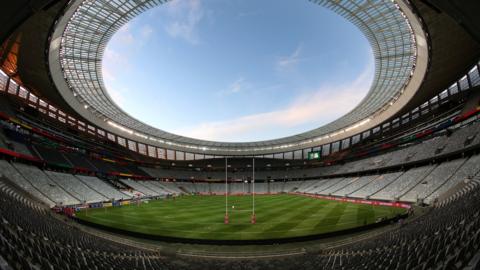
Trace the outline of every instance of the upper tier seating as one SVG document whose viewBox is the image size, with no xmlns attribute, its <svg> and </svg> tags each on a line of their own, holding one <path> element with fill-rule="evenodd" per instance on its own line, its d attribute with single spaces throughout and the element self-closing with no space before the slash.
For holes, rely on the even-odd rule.
<svg viewBox="0 0 480 270">
<path fill-rule="evenodd" d="M 406 144 L 390 152 L 349 162 L 344 165 L 337 165 L 324 167 L 305 169 L 271 170 L 261 170 L 255 173 L 255 178 L 265 180 L 269 179 L 280 180 L 296 178 L 311 177 L 332 176 L 342 174 L 368 171 L 427 160 L 447 154 L 463 150 L 465 148 L 475 146 L 480 144 L 480 135 L 478 135 L 480 128 L 480 122 L 478 120 L 470 124 L 454 131 L 451 135 L 447 136 L 444 132 L 437 136 L 415 144 L 411 143 Z M 208 172 L 188 171 L 177 169 L 148 168 L 142 167 L 143 171 L 156 178 L 177 179 L 182 179 L 186 180 L 195 179 L 224 179 L 225 175 L 224 172 Z M 251 176 L 251 172 L 240 172 L 229 173 L 229 177 L 237 179 L 244 179 Z M 467 140 L 471 143 L 466 144 Z"/>
<path fill-rule="evenodd" d="M 64 153 L 65 156 L 68 160 L 75 168 L 79 168 L 91 171 L 95 171 L 97 170 L 88 160 L 88 159 L 81 155 L 75 153 L 71 153 L 68 152 Z"/>
<path fill-rule="evenodd" d="M 48 162 L 49 163 L 66 167 L 73 167 L 73 166 L 65 157 L 61 152 L 55 149 L 44 147 L 40 145 L 33 145 L 32 147 L 36 152 L 40 158 Z"/>
</svg>

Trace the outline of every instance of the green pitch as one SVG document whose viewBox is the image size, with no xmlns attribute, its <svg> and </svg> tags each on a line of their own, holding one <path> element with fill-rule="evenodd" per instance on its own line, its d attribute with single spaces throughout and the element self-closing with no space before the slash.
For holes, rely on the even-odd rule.
<svg viewBox="0 0 480 270">
<path fill-rule="evenodd" d="M 224 225 L 225 201 L 225 196 L 185 196 L 174 199 L 153 201 L 140 205 L 123 206 L 118 208 L 98 209 L 91 209 L 77 213 L 77 217 L 87 221 L 119 229 L 152 235 L 196 239 L 223 240 L 245 240 L 285 238 L 319 234 L 363 226 L 374 222 L 382 217 L 390 218 L 405 212 L 404 209 L 381 206 L 373 206 L 315 199 L 302 196 L 286 195 L 259 195 L 255 196 L 256 224 L 251 224 L 252 196 L 230 196 L 228 209 L 229 213 L 230 223 Z"/>
</svg>

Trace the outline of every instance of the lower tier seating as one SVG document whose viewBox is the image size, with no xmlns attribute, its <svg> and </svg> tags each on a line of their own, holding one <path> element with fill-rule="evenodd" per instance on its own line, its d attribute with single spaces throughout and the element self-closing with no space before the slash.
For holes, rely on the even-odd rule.
<svg viewBox="0 0 480 270">
<path fill-rule="evenodd" d="M 318 252 L 307 252 L 302 255 L 232 260 L 209 258 L 166 255 L 161 253 L 119 243 L 90 234 L 73 226 L 54 216 L 50 211 L 23 197 L 0 179 L 0 260 L 7 262 L 12 269 L 95 269 L 99 270 L 108 269 L 128 270 L 133 269 L 184 269 L 191 270 L 218 269 L 321 269 L 439 269 L 443 270 L 460 269 L 469 264 L 480 248 L 480 190 L 477 185 L 455 199 L 408 223 L 374 237 L 343 245 L 339 247 Z"/>
</svg>

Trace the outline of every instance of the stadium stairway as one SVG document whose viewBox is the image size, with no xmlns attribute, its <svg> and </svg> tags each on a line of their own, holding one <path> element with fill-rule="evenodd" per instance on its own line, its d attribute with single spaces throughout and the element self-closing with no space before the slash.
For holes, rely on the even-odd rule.
<svg viewBox="0 0 480 270">
<path fill-rule="evenodd" d="M 0 160 L 0 166 L 1 174 L 12 183 L 17 186 L 21 188 L 31 196 L 32 196 L 38 200 L 51 207 L 52 207 L 56 204 L 51 200 L 49 199 L 47 195 L 40 190 L 35 187 L 30 181 L 22 176 L 18 170 L 7 161 L 3 160 Z"/>
<path fill-rule="evenodd" d="M 393 179 L 392 180 L 392 181 L 381 188 L 368 196 L 371 197 L 372 197 L 381 192 L 387 188 L 391 185 L 395 183 L 398 179 L 402 177 L 403 173 L 404 175 L 406 171 L 402 171 Z"/>
<path fill-rule="evenodd" d="M 126 186 L 127 186 L 133 190 L 134 190 L 148 196 L 156 196 L 160 195 L 158 193 L 143 185 L 138 181 L 134 181 L 129 179 L 122 179 L 118 180 L 120 181 Z"/>
<path fill-rule="evenodd" d="M 360 182 L 357 181 L 357 186 L 353 189 L 348 190 L 346 194 L 345 195 L 349 197 L 356 192 L 362 189 L 379 178 L 381 176 L 379 175 L 372 175 L 374 176 L 364 177 L 360 178 L 364 181 Z"/>
<path fill-rule="evenodd" d="M 76 175 L 75 177 L 87 186 L 96 191 L 105 198 L 105 200 L 118 199 L 122 199 L 125 195 L 115 188 L 106 182 L 96 177 L 88 176 Z"/>
<path fill-rule="evenodd" d="M 44 204 L 24 191 L 20 188 L 15 186 L 8 178 L 0 177 L 0 190 L 4 192 L 8 195 L 13 197 L 17 200 L 24 204 L 28 205 L 29 207 L 38 209 L 39 210 L 48 210 L 47 208 L 43 206 Z"/>
<path fill-rule="evenodd" d="M 153 182 L 154 184 L 163 189 L 168 193 L 177 194 L 181 194 L 184 192 L 181 190 L 172 183 L 170 182 Z M 211 189 L 211 184 L 210 187 Z"/>
<path fill-rule="evenodd" d="M 452 193 L 445 194 L 445 197 L 444 197 L 438 201 L 437 205 L 434 207 L 439 208 L 440 208 L 445 206 L 459 199 L 475 189 L 480 188 L 480 175 L 478 175 L 471 179 L 467 182 L 462 182 L 457 185 L 453 190 L 452 188 Z"/>
<path fill-rule="evenodd" d="M 433 165 L 435 166 L 431 166 L 427 172 L 421 177 L 419 177 L 414 185 L 407 189 L 402 191 L 400 195 L 397 197 L 401 198 L 407 194 L 412 190 L 414 189 L 425 179 L 433 172 L 438 165 Z"/>
<path fill-rule="evenodd" d="M 431 197 L 439 190 L 451 179 L 455 176 L 455 175 L 462 167 L 468 160 L 469 159 L 463 159 L 463 161 L 461 161 L 457 160 L 459 164 L 452 170 L 454 171 L 449 171 L 449 176 L 444 178 L 444 181 L 428 194 L 425 197 L 425 201 L 429 204 L 433 201 L 434 201 L 439 197 Z M 454 160 L 452 163 L 455 162 Z"/>
<path fill-rule="evenodd" d="M 186 188 L 182 186 L 178 186 L 177 188 L 186 194 L 190 194 L 191 192 L 186 189 Z"/>
<path fill-rule="evenodd" d="M 318 191 L 319 194 L 326 195 L 330 195 L 346 186 L 350 183 L 356 181 L 358 178 L 359 177 L 351 179 L 349 178 L 342 178 L 337 181 L 332 181 L 333 183 L 334 184 L 322 190 Z"/>
</svg>

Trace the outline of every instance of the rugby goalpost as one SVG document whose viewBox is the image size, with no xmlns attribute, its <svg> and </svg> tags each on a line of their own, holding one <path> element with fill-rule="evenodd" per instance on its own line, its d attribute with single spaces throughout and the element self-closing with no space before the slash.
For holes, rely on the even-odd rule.
<svg viewBox="0 0 480 270">
<path fill-rule="evenodd" d="M 224 222 L 225 224 L 229 224 L 228 203 L 228 159 L 229 158 L 225 157 L 225 211 Z M 254 224 L 256 223 L 255 204 L 255 160 L 256 159 L 252 158 L 252 206 L 251 223 Z"/>
<path fill-rule="evenodd" d="M 228 164 L 227 157 L 225 157 L 225 213 L 224 222 L 225 224 L 229 224 L 228 207 Z"/>
</svg>

